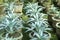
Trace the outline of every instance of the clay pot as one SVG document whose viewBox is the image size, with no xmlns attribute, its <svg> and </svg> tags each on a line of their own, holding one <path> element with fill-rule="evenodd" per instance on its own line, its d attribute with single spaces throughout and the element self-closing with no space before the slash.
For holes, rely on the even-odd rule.
<svg viewBox="0 0 60 40">
<path fill-rule="evenodd" d="M 2 36 L 1 40 L 7 40 L 10 39 L 11 40 L 11 37 L 12 37 L 12 40 L 22 40 L 23 34 L 21 33 L 16 32 L 16 33 L 10 34 L 8 33 L 5 35 L 5 37 Z M 7 35 L 7 36 L 6 36 Z M 6 38 L 7 37 L 7 38 Z"/>
<path fill-rule="evenodd" d="M 57 22 L 56 25 L 56 33 L 60 39 L 60 22 Z"/>
<path fill-rule="evenodd" d="M 51 18 L 54 17 L 58 14 L 56 14 L 50 13 L 52 14 L 48 14 L 48 21 L 51 26 L 52 26 L 53 19 Z"/>
<path fill-rule="evenodd" d="M 55 33 L 56 31 L 56 23 L 59 22 L 60 22 L 60 19 L 58 19 L 54 17 L 52 17 L 52 26 Z"/>
<path fill-rule="evenodd" d="M 53 17 L 52 18 L 52 22 L 53 20 L 52 24 L 55 29 L 56 27 L 56 23 L 59 22 L 60 22 L 60 19 Z"/>
<path fill-rule="evenodd" d="M 14 12 L 17 13 L 22 13 L 23 7 L 23 3 L 18 3 L 20 4 L 14 4 Z"/>
<path fill-rule="evenodd" d="M 23 35 L 21 34 L 23 33 L 18 33 L 18 32 L 14 34 L 10 34 L 11 37 L 16 38 L 18 39 L 16 40 L 22 40 Z"/>
<path fill-rule="evenodd" d="M 52 21 L 52 17 L 55 17 L 57 15 L 55 14 L 48 14 L 48 21 L 52 22 L 50 21 Z"/>
<path fill-rule="evenodd" d="M 46 35 L 45 40 L 50 40 L 51 36 L 51 34 L 47 32 L 43 33 L 44 36 L 46 33 L 47 37 Z M 30 38 L 34 39 L 33 38 L 37 36 L 34 36 L 32 32 L 30 33 L 29 34 Z"/>
<path fill-rule="evenodd" d="M 7 40 L 10 39 L 11 40 L 12 37 L 12 40 L 22 40 L 23 36 L 22 31 L 22 29 L 20 29 L 12 33 L 11 32 L 7 32 L 5 29 L 1 35 L 0 33 L 0 36 L 1 40 Z M 6 39 L 6 38 L 7 38 L 8 39 Z"/>
</svg>

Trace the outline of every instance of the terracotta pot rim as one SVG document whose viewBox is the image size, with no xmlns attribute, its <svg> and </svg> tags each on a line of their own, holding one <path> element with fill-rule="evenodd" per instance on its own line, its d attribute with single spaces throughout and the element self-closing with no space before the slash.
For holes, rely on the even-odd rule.
<svg viewBox="0 0 60 40">
<path fill-rule="evenodd" d="M 46 31 L 46 33 L 50 36 L 48 37 L 46 38 L 51 38 L 51 34 L 50 33 Z"/>
<path fill-rule="evenodd" d="M 23 36 L 21 32 L 20 34 L 22 35 L 16 38 L 17 39 L 21 39 Z"/>
<path fill-rule="evenodd" d="M 48 15 L 57 15 L 54 13 L 48 13 Z"/>
<path fill-rule="evenodd" d="M 57 16 L 59 14 L 50 14 L 50 13 L 47 15 L 51 15 L 53 17 Z"/>
<path fill-rule="evenodd" d="M 52 19 L 56 21 L 60 21 L 60 20 L 55 18 L 56 17 L 52 17 Z"/>
<path fill-rule="evenodd" d="M 48 34 L 48 37 L 45 37 L 49 39 L 51 38 L 51 34 L 48 32 L 44 32 Z M 30 38 L 34 38 L 35 37 L 30 34 L 33 32 L 29 33 Z"/>
<path fill-rule="evenodd" d="M 56 25 L 57 28 L 60 28 L 60 26 L 57 24 L 60 24 L 60 22 L 57 22 Z"/>
<path fill-rule="evenodd" d="M 14 38 L 12 37 L 14 39 L 22 39 L 23 35 L 24 34 L 20 33 L 21 35 L 21 36 Z M 4 37 L 2 37 L 3 40 L 6 38 Z M 10 35 L 8 33 L 5 35 Z M 11 37 L 7 37 L 10 38 L 11 38 Z M 3 35 L 2 33 L 1 35 Z"/>
</svg>

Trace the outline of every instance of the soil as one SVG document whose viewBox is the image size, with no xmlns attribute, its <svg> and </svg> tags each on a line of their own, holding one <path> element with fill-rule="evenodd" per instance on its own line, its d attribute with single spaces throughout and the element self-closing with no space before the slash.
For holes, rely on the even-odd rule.
<svg viewBox="0 0 60 40">
<path fill-rule="evenodd" d="M 20 36 L 20 33 L 16 32 L 17 33 L 9 34 L 9 37 L 11 37 L 11 36 L 15 38 Z"/>
</svg>

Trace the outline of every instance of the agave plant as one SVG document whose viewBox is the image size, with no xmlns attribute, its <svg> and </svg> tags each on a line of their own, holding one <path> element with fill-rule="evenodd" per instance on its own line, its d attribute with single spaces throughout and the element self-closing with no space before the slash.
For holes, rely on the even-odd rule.
<svg viewBox="0 0 60 40">
<path fill-rule="evenodd" d="M 6 5 L 4 4 L 6 6 L 5 11 L 6 14 L 0 22 L 0 31 L 5 30 L 3 32 L 3 33 L 0 32 L 1 33 L 0 36 L 1 34 L 0 38 L 2 38 L 0 40 L 17 40 L 19 39 L 8 36 L 6 38 L 5 34 L 8 34 L 6 33 L 11 34 L 17 33 L 15 32 L 21 33 L 21 29 L 23 28 L 23 21 L 20 17 L 21 15 L 20 14 L 18 15 L 15 13 L 13 13 L 13 3 L 9 4 L 6 3 Z M 2 33 L 4 35 L 1 35 Z M 19 36 L 19 38 L 20 38 L 20 37 Z"/>
<path fill-rule="evenodd" d="M 53 6 L 55 5 L 51 5 L 51 7 L 48 12 L 50 14 L 56 14 L 57 17 L 60 18 L 60 10 L 56 7 Z"/>
<path fill-rule="evenodd" d="M 7 9 L 6 14 L 7 14 L 0 24 L 0 30 L 3 29 L 5 29 L 7 32 L 12 33 L 17 30 L 18 30 L 23 27 L 22 23 L 22 19 L 19 19 L 20 15 L 18 15 L 14 13 L 13 12 L 13 4 L 10 4 L 9 6 L 9 4 L 5 7 L 7 8 L 6 11 Z"/>
<path fill-rule="evenodd" d="M 29 30 L 26 31 L 31 31 L 32 33 L 28 33 L 30 34 L 31 38 L 31 40 L 46 40 L 47 36 L 48 38 L 47 34 L 43 33 L 48 31 L 46 30 L 50 30 L 52 29 L 48 28 L 48 22 L 44 19 L 43 18 L 44 14 L 42 13 L 41 12 L 44 7 L 40 6 L 38 6 L 38 3 L 32 4 L 30 3 L 25 7 L 26 11 L 26 15 L 27 15 L 31 16 L 29 17 L 29 21 L 27 21 L 27 22 L 30 27 L 25 28 Z M 33 35 L 32 37 L 31 35 L 33 33 Z"/>
<path fill-rule="evenodd" d="M 36 20 L 35 18 L 34 20 L 29 22 L 29 25 L 31 27 L 27 28 L 28 30 L 27 31 L 32 31 L 33 32 L 33 37 L 31 36 L 32 33 L 29 34 L 32 39 L 31 40 L 46 40 L 47 39 L 48 35 L 50 36 L 49 34 L 45 34 L 44 32 L 46 32 L 47 30 L 51 30 L 50 28 L 48 28 L 48 23 L 46 22 L 47 21 L 41 18 Z M 41 14 L 40 16 L 43 15 Z M 32 19 L 31 20 L 32 20 Z M 45 34 L 45 35 L 44 34 Z"/>
<path fill-rule="evenodd" d="M 59 13 L 57 7 L 54 7 L 54 5 L 51 5 L 51 8 L 49 8 L 49 12 L 47 13 L 51 13 L 58 14 Z"/>
<path fill-rule="evenodd" d="M 35 14 L 40 12 L 40 11 L 44 9 L 44 7 L 40 6 L 38 6 L 38 3 L 33 3 L 35 4 L 31 3 L 28 3 L 26 7 L 25 6 L 26 14 L 31 16 L 34 15 L 35 17 Z"/>
<path fill-rule="evenodd" d="M 0 30 L 4 28 L 5 29 L 7 30 L 5 31 L 12 32 L 19 29 L 23 27 L 22 24 L 22 20 L 17 18 L 20 16 L 15 17 L 11 16 L 13 17 L 6 16 L 4 20 L 3 20 L 1 24 L 0 22 Z"/>
</svg>

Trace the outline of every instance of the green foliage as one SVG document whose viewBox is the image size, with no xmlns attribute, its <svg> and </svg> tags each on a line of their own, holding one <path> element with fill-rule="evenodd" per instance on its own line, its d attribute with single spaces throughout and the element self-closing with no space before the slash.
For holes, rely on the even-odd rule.
<svg viewBox="0 0 60 40">
<path fill-rule="evenodd" d="M 26 15 L 22 15 L 21 18 L 22 16 L 22 20 L 26 22 L 27 20 L 28 22 L 29 17 Z"/>
</svg>

